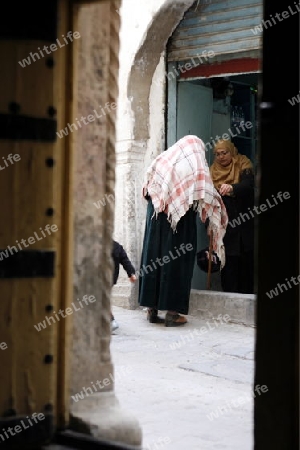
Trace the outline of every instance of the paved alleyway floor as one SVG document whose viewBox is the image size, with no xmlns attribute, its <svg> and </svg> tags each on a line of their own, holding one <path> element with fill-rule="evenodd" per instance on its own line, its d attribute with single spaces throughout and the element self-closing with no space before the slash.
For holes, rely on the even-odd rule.
<svg viewBox="0 0 300 450">
<path fill-rule="evenodd" d="M 115 392 L 121 406 L 137 418 L 143 430 L 143 450 L 253 450 L 253 392 L 255 328 L 225 322 L 228 317 L 221 316 L 210 321 L 188 316 L 189 323 L 180 327 L 170 328 L 160 324 L 147 323 L 145 310 L 130 311 L 119 307 L 113 307 L 113 312 L 120 327 L 112 334 L 111 351 L 115 374 Z M 266 386 L 263 393 L 260 391 L 254 395 L 268 395 Z"/>
</svg>

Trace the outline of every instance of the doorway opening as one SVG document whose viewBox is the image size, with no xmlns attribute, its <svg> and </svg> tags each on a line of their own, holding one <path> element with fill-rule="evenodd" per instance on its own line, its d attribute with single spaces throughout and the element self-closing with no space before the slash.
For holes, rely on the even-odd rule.
<svg viewBox="0 0 300 450">
<path fill-rule="evenodd" d="M 259 73 L 249 73 L 217 76 L 210 78 L 200 78 L 177 81 L 176 100 L 168 99 L 169 104 L 176 104 L 176 121 L 172 121 L 177 130 L 167 130 L 167 135 L 173 137 L 175 141 L 188 134 L 194 134 L 201 138 L 205 144 L 206 156 L 209 167 L 213 162 L 214 157 L 213 153 L 214 145 L 219 139 L 230 139 L 234 144 L 240 153 L 245 155 L 252 161 L 255 173 L 257 172 L 257 93 L 259 78 Z M 195 261 L 192 283 L 192 289 L 201 290 L 207 289 L 207 274 L 199 269 Z M 207 234 L 204 224 L 198 219 L 198 235 L 197 252 L 209 245 Z M 216 272 L 211 275 L 210 291 L 222 291 L 220 272 Z M 168 119 L 168 126 L 173 123 Z"/>
</svg>

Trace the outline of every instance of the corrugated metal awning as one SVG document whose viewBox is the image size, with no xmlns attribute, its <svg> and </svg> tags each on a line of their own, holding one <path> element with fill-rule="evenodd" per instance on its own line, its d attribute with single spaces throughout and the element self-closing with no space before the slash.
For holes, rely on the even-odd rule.
<svg viewBox="0 0 300 450">
<path fill-rule="evenodd" d="M 263 2 L 256 0 L 198 0 L 193 5 L 185 14 L 182 20 L 171 37 L 168 44 L 168 61 L 186 61 L 194 57 L 201 55 L 205 51 L 211 51 L 215 53 L 216 60 L 220 61 L 228 59 L 230 55 L 238 58 L 247 56 L 256 57 L 260 56 L 262 33 L 258 30 L 254 28 L 262 23 L 263 15 Z"/>
</svg>

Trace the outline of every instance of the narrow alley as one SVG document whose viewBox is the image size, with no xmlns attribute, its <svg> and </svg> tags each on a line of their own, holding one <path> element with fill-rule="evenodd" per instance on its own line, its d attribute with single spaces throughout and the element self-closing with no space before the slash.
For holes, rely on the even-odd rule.
<svg viewBox="0 0 300 450">
<path fill-rule="evenodd" d="M 253 450 L 253 395 L 268 395 L 267 386 L 256 386 L 256 392 L 253 393 L 255 328 L 226 322 L 226 316 L 221 316 L 209 321 L 202 320 L 197 317 L 187 316 L 189 321 L 184 327 L 167 328 L 163 325 L 147 323 L 145 310 L 129 310 L 114 306 L 113 311 L 120 327 L 112 334 L 111 350 L 115 371 L 115 392 L 121 406 L 137 418 L 143 431 L 143 450 L 212 450 Z"/>
</svg>

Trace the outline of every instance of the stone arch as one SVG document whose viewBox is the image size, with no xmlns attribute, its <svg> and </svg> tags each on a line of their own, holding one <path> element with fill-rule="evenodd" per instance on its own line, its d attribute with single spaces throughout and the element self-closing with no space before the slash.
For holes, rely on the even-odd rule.
<svg viewBox="0 0 300 450">
<path fill-rule="evenodd" d="M 126 96 L 131 105 L 130 130 L 130 140 L 120 145 L 120 156 L 116 167 L 117 175 L 116 191 L 115 224 L 116 235 L 125 245 L 129 255 L 138 269 L 141 255 L 145 213 L 145 205 L 142 200 L 140 191 L 141 175 L 145 169 L 145 157 L 146 159 L 150 144 L 150 96 L 153 77 L 169 38 L 182 19 L 185 12 L 196 0 L 165 0 L 152 19 L 146 30 L 141 44 L 134 56 L 128 79 Z M 128 281 L 125 276 L 123 284 L 121 275 L 120 280 L 114 289 L 112 296 L 114 305 L 124 306 L 134 309 L 138 306 L 138 285 L 128 287 Z M 165 89 L 161 83 L 161 89 Z"/>
<path fill-rule="evenodd" d="M 135 140 L 144 141 L 149 138 L 149 99 L 152 80 L 155 70 L 159 62 L 161 55 L 165 48 L 169 38 L 183 17 L 188 8 L 191 7 L 195 0 L 180 0 L 182 1 L 167 0 L 156 13 L 151 22 L 146 33 L 146 36 L 136 54 L 132 66 L 131 72 L 128 81 L 127 96 L 131 101 L 131 105 L 134 116 L 133 135 Z"/>
</svg>

